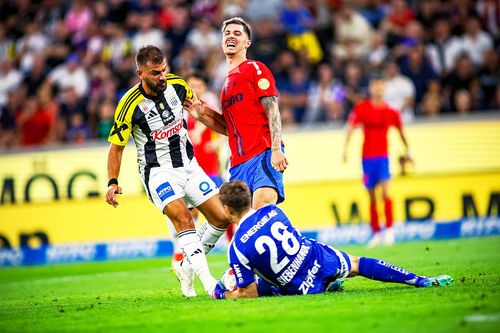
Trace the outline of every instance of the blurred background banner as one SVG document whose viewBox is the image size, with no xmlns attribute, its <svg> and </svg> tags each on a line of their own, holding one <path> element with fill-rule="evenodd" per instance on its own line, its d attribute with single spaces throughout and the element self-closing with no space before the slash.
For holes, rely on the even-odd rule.
<svg viewBox="0 0 500 333">
<path fill-rule="evenodd" d="M 0 213 L 0 235 L 3 249 L 42 248 L 49 245 L 63 246 L 69 244 L 107 244 L 112 247 L 116 242 L 139 240 L 152 240 L 155 248 L 165 248 L 153 242 L 167 239 L 169 235 L 165 219 L 152 205 L 143 191 L 136 167 L 134 147 L 125 150 L 120 180 L 124 193 L 119 199 L 121 204 L 115 209 L 105 203 L 103 198 L 107 181 L 106 168 L 107 145 L 98 144 L 92 147 L 76 147 L 30 152 L 9 153 L 0 156 L 0 175 L 2 182 Z M 500 120 L 493 118 L 465 122 L 461 121 L 417 122 L 406 127 L 411 141 L 415 163 L 403 169 L 397 158 L 401 148 L 396 137 L 390 135 L 392 185 L 395 218 L 399 240 L 407 240 L 466 236 L 497 233 L 500 210 Z M 285 175 L 286 201 L 281 205 L 296 225 L 310 235 L 335 244 L 364 243 L 370 235 L 367 212 L 368 198 L 363 189 L 359 159 L 361 133 L 353 138 L 353 155 L 346 164 L 341 161 L 342 129 L 322 129 L 285 132 L 286 150 L 290 163 Z M 465 231 L 461 231 L 462 225 L 456 225 L 457 221 L 476 221 L 485 225 L 464 225 Z M 83 258 L 107 258 L 95 250 Z M 435 222 L 451 224 L 438 230 L 434 226 Z M 158 252 L 150 249 L 143 253 L 154 255 Z"/>
</svg>

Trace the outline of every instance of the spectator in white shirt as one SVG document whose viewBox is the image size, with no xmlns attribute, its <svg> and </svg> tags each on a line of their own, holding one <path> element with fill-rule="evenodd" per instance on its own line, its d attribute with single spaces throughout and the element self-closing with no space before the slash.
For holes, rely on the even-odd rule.
<svg viewBox="0 0 500 333">
<path fill-rule="evenodd" d="M 79 98 L 85 97 L 88 91 L 89 87 L 89 80 L 88 75 L 86 71 L 80 64 L 80 60 L 77 54 L 73 53 L 68 56 L 65 63 L 57 67 L 49 73 L 49 81 L 57 86 L 61 92 L 67 88 L 74 88 Z"/>
<path fill-rule="evenodd" d="M 154 45 L 160 48 L 160 49 L 164 49 L 165 45 L 165 41 L 162 34 L 161 30 L 155 28 L 155 20 L 153 12 L 145 12 L 140 15 L 138 19 L 139 25 L 139 31 L 133 36 L 132 41 L 133 46 L 135 50 L 139 50 L 143 46 L 150 45 Z"/>
<path fill-rule="evenodd" d="M 462 37 L 463 49 L 467 52 L 473 63 L 477 66 L 482 66 L 485 53 L 493 48 L 493 41 L 491 36 L 486 32 L 481 29 L 480 21 L 476 16 L 472 16 L 468 18 L 466 25 L 466 32 Z"/>
<path fill-rule="evenodd" d="M 427 54 L 434 70 L 442 77 L 446 76 L 454 67 L 457 57 L 463 50 L 461 39 L 451 35 L 450 28 L 450 23 L 443 17 L 435 20 L 433 27 L 433 40 L 427 47 Z"/>
<path fill-rule="evenodd" d="M 404 121 L 406 122 L 411 121 L 414 117 L 415 89 L 413 82 L 408 77 L 401 75 L 398 64 L 392 60 L 386 62 L 384 74 L 385 78 L 385 88 L 384 99 L 390 106 L 400 111 Z"/>
<path fill-rule="evenodd" d="M 0 61 L 0 108 L 6 105 L 8 92 L 12 90 L 18 89 L 22 81 L 23 77 L 20 71 L 15 68 L 13 62 L 6 58 Z"/>
</svg>

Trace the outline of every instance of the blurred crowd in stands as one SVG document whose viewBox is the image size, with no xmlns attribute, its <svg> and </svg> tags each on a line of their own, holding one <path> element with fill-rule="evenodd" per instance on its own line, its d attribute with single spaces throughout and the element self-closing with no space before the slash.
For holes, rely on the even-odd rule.
<svg viewBox="0 0 500 333">
<path fill-rule="evenodd" d="M 208 79 L 212 99 L 216 100 L 226 75 L 225 59 L 220 46 L 220 25 L 224 19 L 235 16 L 244 17 L 253 26 L 253 37 L 248 57 L 265 63 L 274 73 L 279 91 L 283 127 L 287 128 L 328 122 L 343 123 L 354 105 L 367 96 L 368 81 L 373 73 L 386 76 L 386 101 L 401 111 L 406 122 L 421 117 L 435 117 L 445 113 L 464 114 L 488 110 L 498 111 L 500 100 L 500 0 L 494 0 L 257 0 L 160 0 L 100 0 L 95 1 L 33 0 L 0 0 L 0 150 L 23 146 L 37 146 L 62 142 L 79 143 L 96 138 L 105 140 L 112 125 L 115 105 L 123 93 L 138 81 L 135 72 L 134 54 L 139 47 L 148 44 L 157 45 L 165 51 L 173 73 L 184 77 L 194 71 L 203 73 Z"/>
</svg>

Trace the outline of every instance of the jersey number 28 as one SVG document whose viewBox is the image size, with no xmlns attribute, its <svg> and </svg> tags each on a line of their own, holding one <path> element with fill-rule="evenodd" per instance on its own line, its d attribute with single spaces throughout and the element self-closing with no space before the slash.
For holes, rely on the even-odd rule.
<svg viewBox="0 0 500 333">
<path fill-rule="evenodd" d="M 281 222 L 275 222 L 270 228 L 273 238 L 266 235 L 260 236 L 255 243 L 255 248 L 259 254 L 263 254 L 266 251 L 265 244 L 270 253 L 270 266 L 274 273 L 278 274 L 290 261 L 290 260 L 286 255 L 282 260 L 278 262 L 278 245 L 290 256 L 294 255 L 300 250 L 300 243 L 294 235 L 294 234 L 288 231 L 286 226 Z"/>
</svg>

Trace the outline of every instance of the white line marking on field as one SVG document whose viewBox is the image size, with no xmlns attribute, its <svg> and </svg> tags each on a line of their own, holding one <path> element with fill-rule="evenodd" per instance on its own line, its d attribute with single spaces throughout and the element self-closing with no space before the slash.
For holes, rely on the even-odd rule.
<svg viewBox="0 0 500 333">
<path fill-rule="evenodd" d="M 155 267 L 157 268 L 152 268 L 140 270 L 130 270 L 110 272 L 99 273 L 83 274 L 67 276 L 62 276 L 38 279 L 29 279 L 22 281 L 11 282 L 0 284 L 0 289 L 6 289 L 13 288 L 25 285 L 41 284 L 62 283 L 86 280 L 90 279 L 101 278 L 130 277 L 128 276 L 161 273 L 169 273 L 172 269 L 169 267 Z M 223 266 L 228 266 L 228 264 L 224 262 L 218 262 L 214 263 L 209 263 L 209 268 L 215 267 L 219 268 Z"/>
<path fill-rule="evenodd" d="M 467 315 L 464 320 L 467 322 L 471 323 L 484 322 L 491 322 L 500 321 L 500 313 L 495 313 L 497 314 L 477 314 Z"/>
</svg>

